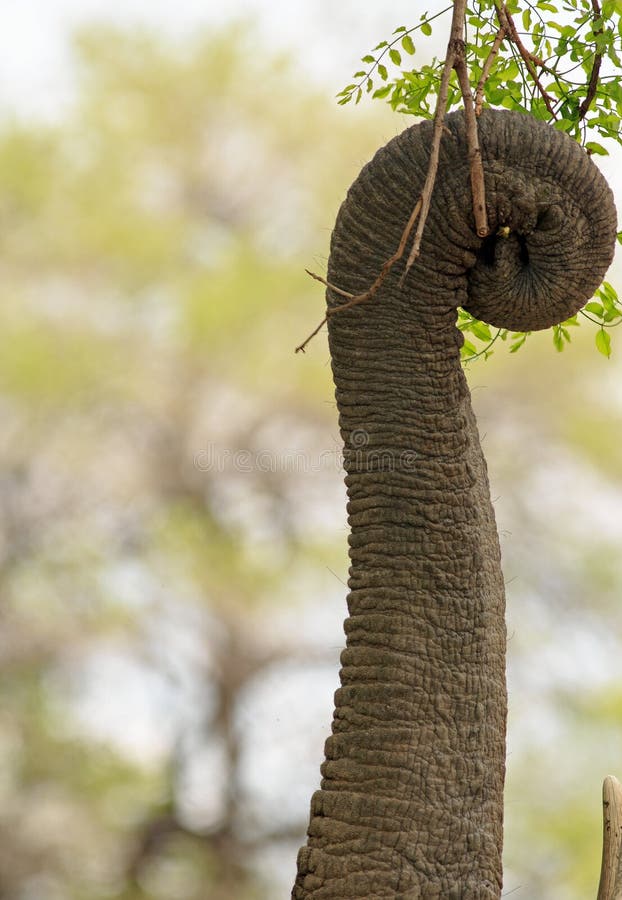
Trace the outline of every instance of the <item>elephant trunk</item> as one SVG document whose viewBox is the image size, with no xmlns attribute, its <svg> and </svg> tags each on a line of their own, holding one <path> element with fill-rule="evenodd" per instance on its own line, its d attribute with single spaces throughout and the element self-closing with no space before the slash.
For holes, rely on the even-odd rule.
<svg viewBox="0 0 622 900">
<path fill-rule="evenodd" d="M 541 329 L 572 316 L 594 292 L 612 259 L 616 222 L 611 193 L 600 173 L 578 145 L 549 126 L 517 113 L 484 111 L 479 121 L 491 238 L 477 238 L 472 219 L 466 140 L 462 113 L 447 116 L 437 181 L 420 256 L 400 289 L 403 264 L 395 267 L 373 300 L 329 317 L 329 338 L 346 469 L 351 559 L 346 637 L 331 736 L 327 740 L 321 788 L 312 798 L 308 842 L 299 852 L 294 900 L 347 900 L 353 898 L 496 898 L 500 897 L 506 712 L 504 593 L 499 546 L 484 460 L 459 355 L 461 336 L 455 326 L 459 305 L 491 324 L 516 330 Z M 355 294 L 365 291 L 395 249 L 426 175 L 431 137 L 429 122 L 408 129 L 377 153 L 350 189 L 333 232 L 328 281 Z M 344 301 L 328 290 L 329 309 Z"/>
</svg>

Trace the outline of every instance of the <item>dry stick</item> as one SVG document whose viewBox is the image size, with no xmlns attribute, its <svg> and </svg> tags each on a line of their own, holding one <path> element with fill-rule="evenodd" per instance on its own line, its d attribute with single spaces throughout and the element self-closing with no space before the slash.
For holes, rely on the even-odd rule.
<svg viewBox="0 0 622 900">
<path fill-rule="evenodd" d="M 457 48 L 454 66 L 458 79 L 464 103 L 466 132 L 469 157 L 473 211 L 475 220 L 476 231 L 479 237 L 485 237 L 489 232 L 486 210 L 484 176 L 478 133 L 477 120 L 466 64 L 464 42 L 461 48 Z"/>
<path fill-rule="evenodd" d="M 369 289 L 362 294 L 354 297 L 344 304 L 333 308 L 328 311 L 328 316 L 352 307 L 371 298 L 377 291 L 383 282 L 386 276 L 392 267 L 403 255 L 410 233 L 415 222 L 419 216 L 422 208 L 422 198 L 419 198 L 409 218 L 407 225 L 403 231 L 397 251 L 384 263 L 381 271 Z"/>
<path fill-rule="evenodd" d="M 540 81 L 535 66 L 538 65 L 544 67 L 544 62 L 527 50 L 524 46 L 519 36 L 512 18 L 505 4 L 501 5 L 495 4 L 498 19 L 501 26 L 506 28 L 512 41 L 516 46 L 520 54 L 524 61 L 530 75 L 541 95 L 548 111 L 553 119 L 559 119 L 553 108 L 553 99 L 547 92 Z"/>
<path fill-rule="evenodd" d="M 429 210 L 432 193 L 437 173 L 441 141 L 447 104 L 447 100 L 450 78 L 455 65 L 457 54 L 461 50 L 464 59 L 464 46 L 463 33 L 466 10 L 466 0 L 455 0 L 446 57 L 440 84 L 434 119 L 433 134 L 430 157 L 426 179 L 422 193 L 422 210 L 414 240 L 400 283 L 401 286 L 409 271 L 419 254 L 422 237 Z"/>
<path fill-rule="evenodd" d="M 333 285 L 328 282 L 322 277 L 312 272 L 308 268 L 304 271 L 314 279 L 322 283 L 328 287 L 336 293 L 347 298 L 352 299 L 355 295 L 349 292 L 343 290 Z"/>
<path fill-rule="evenodd" d="M 325 316 L 318 325 L 301 344 L 296 347 L 295 350 L 296 353 L 301 352 L 305 353 L 305 348 L 312 339 L 321 329 L 327 321 L 328 316 Z M 318 280 L 323 280 L 318 276 L 314 276 Z"/>
<path fill-rule="evenodd" d="M 500 26 L 487 59 L 485 61 L 475 94 L 475 112 L 476 116 L 480 115 L 482 110 L 484 86 L 489 76 L 502 42 L 507 32 L 504 26 Z"/>
<path fill-rule="evenodd" d="M 355 295 L 337 288 L 322 277 L 308 270 L 304 270 L 313 278 L 340 295 L 350 298 L 348 302 L 328 310 L 326 315 L 317 327 L 300 345 L 295 348 L 295 352 L 305 352 L 305 347 L 320 330 L 327 321 L 330 315 L 366 301 L 376 293 L 393 265 L 402 257 L 409 237 L 415 222 L 421 210 L 422 200 L 419 198 L 403 231 L 397 251 L 384 263 L 381 271 L 369 289 L 361 294 Z"/>
<path fill-rule="evenodd" d="M 353 298 L 354 295 L 339 288 L 329 283 L 323 278 L 307 269 L 304 270 L 314 279 L 319 281 L 339 295 L 349 298 Z M 309 342 L 320 330 L 327 321 L 327 316 L 325 316 L 313 332 L 308 336 L 304 342 L 295 349 L 296 353 L 300 351 L 304 352 L 306 346 Z"/>
<path fill-rule="evenodd" d="M 601 64 L 603 53 L 596 51 L 588 85 L 587 93 L 585 98 L 579 108 L 578 117 L 581 121 L 588 112 L 589 108 L 595 97 L 598 85 Z M 598 0 L 591 0 L 594 13 L 594 19 L 600 18 L 601 11 Z M 602 27 L 593 33 L 596 34 L 602 34 Z"/>
<path fill-rule="evenodd" d="M 510 31 L 511 39 L 516 45 L 525 61 L 529 60 L 535 65 L 542 68 L 545 68 L 544 61 L 528 50 L 523 44 L 517 30 L 512 16 L 508 9 L 506 4 L 504 2 L 503 8 L 508 26 Z"/>
<path fill-rule="evenodd" d="M 604 781 L 603 786 L 603 849 L 600 879 L 598 890 L 597 900 L 620 900 L 622 896 L 622 857 L 620 852 L 622 843 L 622 787 L 617 779 L 612 776 L 607 776 Z"/>
<path fill-rule="evenodd" d="M 305 347 L 326 322 L 329 316 L 357 305 L 373 297 L 394 265 L 402 257 L 415 220 L 419 220 L 412 248 L 400 283 L 400 287 L 419 253 L 422 236 L 429 209 L 437 172 L 450 77 L 457 63 L 463 66 L 466 75 L 465 50 L 463 32 L 466 10 L 466 0 L 454 0 L 451 28 L 444 68 L 440 83 L 434 119 L 433 137 L 427 174 L 423 189 L 404 230 L 396 253 L 385 262 L 379 275 L 369 289 L 363 293 L 350 298 L 346 303 L 329 309 L 324 319 L 302 344 L 297 347 L 295 352 L 304 352 Z M 487 236 L 488 230 L 485 207 L 483 171 L 477 133 L 477 127 L 468 76 L 460 81 L 465 107 L 465 118 L 467 122 L 467 136 L 476 227 L 479 236 Z M 335 288 L 319 276 L 308 273 L 334 291 Z M 337 289 L 337 293 L 348 296 L 346 292 Z M 469 120 L 468 105 L 473 115 Z"/>
</svg>

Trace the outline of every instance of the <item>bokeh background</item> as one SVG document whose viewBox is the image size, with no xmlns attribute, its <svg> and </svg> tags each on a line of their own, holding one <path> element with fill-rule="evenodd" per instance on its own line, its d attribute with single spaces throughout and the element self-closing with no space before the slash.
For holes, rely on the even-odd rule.
<svg viewBox="0 0 622 900">
<path fill-rule="evenodd" d="M 376 101 L 339 109 L 334 98 L 368 50 L 400 25 L 413 23 L 412 3 L 176 1 L 28 0 L 6 6 L 0 38 L 0 555 L 0 899 L 17 900 L 277 900 L 288 896 L 332 711 L 345 610 L 346 528 L 339 441 L 325 333 L 303 355 L 292 352 L 322 316 L 322 290 L 303 270 L 324 271 L 331 226 L 344 191 L 376 148 L 409 124 Z M 562 355 L 555 352 L 550 335 L 533 336 L 516 356 L 503 349 L 469 369 L 502 540 L 508 594 L 510 715 L 505 893 L 528 900 L 581 900 L 596 893 L 601 847 L 600 786 L 605 773 L 622 774 L 622 338 L 613 333 L 613 359 L 598 355 L 588 322 Z M 603 162 L 620 197 L 618 155 Z"/>
</svg>

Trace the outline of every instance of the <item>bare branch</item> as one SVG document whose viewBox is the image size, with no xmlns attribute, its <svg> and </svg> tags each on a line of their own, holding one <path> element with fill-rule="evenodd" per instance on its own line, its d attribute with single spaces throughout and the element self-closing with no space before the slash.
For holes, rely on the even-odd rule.
<svg viewBox="0 0 622 900">
<path fill-rule="evenodd" d="M 308 269 L 304 271 L 314 279 L 320 282 L 332 290 L 336 293 L 349 299 L 354 298 L 352 297 L 356 296 L 349 292 L 343 290 L 331 284 L 322 277 L 313 272 Z"/>
<path fill-rule="evenodd" d="M 578 116 L 579 120 L 584 119 L 596 95 L 598 84 L 601 64 L 603 53 L 596 51 L 585 98 L 579 107 Z M 598 0 L 591 0 L 595 20 L 599 18 L 601 14 L 601 9 Z M 594 32 L 595 35 L 602 34 L 602 27 Z"/>
<path fill-rule="evenodd" d="M 475 221 L 476 231 L 479 237 L 485 237 L 489 231 L 486 209 L 484 176 L 478 132 L 476 111 L 474 106 L 465 58 L 463 46 L 461 51 L 456 52 L 455 68 L 460 86 L 464 104 L 467 141 L 469 156 L 473 211 Z"/>
<path fill-rule="evenodd" d="M 368 290 L 358 295 L 353 295 L 338 288 L 331 284 L 322 277 L 307 270 L 309 275 L 340 295 L 350 298 L 347 302 L 341 305 L 328 309 L 327 314 L 313 332 L 295 349 L 296 353 L 305 351 L 306 346 L 328 320 L 329 316 L 364 302 L 369 299 L 376 293 L 394 264 L 403 256 L 407 242 L 415 222 L 421 210 L 422 200 L 419 198 L 403 231 L 397 251 L 383 264 L 382 270 Z"/>
<path fill-rule="evenodd" d="M 421 197 L 422 203 L 421 214 L 414 240 L 401 281 L 402 283 L 419 254 L 423 232 L 429 211 L 432 193 L 437 173 L 441 141 L 446 111 L 449 84 L 454 65 L 456 43 L 463 43 L 463 35 L 466 0 L 456 0 L 454 4 L 450 34 L 444 67 L 440 83 L 435 111 L 432 144 L 428 169 Z"/>
<path fill-rule="evenodd" d="M 622 838 L 622 784 L 613 776 L 606 776 L 603 785 L 603 849 L 601 871 L 597 900 L 622 900 L 622 858 L 621 854 Z"/>
<path fill-rule="evenodd" d="M 301 352 L 305 353 L 305 349 L 308 344 L 313 338 L 321 329 L 327 321 L 327 315 L 321 321 L 317 327 L 313 330 L 303 342 L 295 348 L 295 353 Z"/>
<path fill-rule="evenodd" d="M 535 66 L 545 68 L 544 61 L 531 52 L 524 46 L 517 30 L 512 16 L 507 7 L 507 4 L 504 3 L 502 7 L 510 37 L 512 41 L 518 48 L 522 58 L 527 62 L 531 62 Z"/>
<path fill-rule="evenodd" d="M 502 42 L 507 32 L 503 26 L 500 26 L 488 56 L 485 61 L 482 71 L 481 76 L 476 89 L 475 98 L 475 112 L 478 117 L 481 114 L 483 99 L 484 86 L 490 74 L 490 72 L 497 56 Z"/>
<path fill-rule="evenodd" d="M 534 82 L 544 102 L 549 113 L 553 119 L 557 120 L 558 117 L 553 107 L 554 100 L 547 92 L 543 86 L 538 76 L 536 69 L 536 65 L 544 68 L 544 62 L 526 49 L 519 36 L 511 15 L 508 10 L 506 5 L 495 4 L 495 6 L 500 26 L 505 27 L 512 41 L 516 46 L 525 64 L 530 76 Z"/>
<path fill-rule="evenodd" d="M 440 84 L 434 118 L 432 142 L 426 179 L 420 196 L 403 231 L 398 249 L 384 264 L 381 271 L 369 289 L 361 294 L 353 296 L 331 285 L 319 276 L 309 272 L 311 276 L 339 294 L 349 298 L 346 303 L 328 309 L 327 315 L 305 341 L 296 348 L 296 352 L 304 351 L 306 346 L 322 327 L 330 316 L 371 299 L 379 289 L 392 267 L 403 256 L 414 222 L 418 222 L 412 247 L 400 283 L 400 287 L 420 252 L 422 237 L 429 210 L 438 167 L 451 73 L 455 69 L 457 73 L 465 106 L 465 117 L 473 199 L 473 209 L 477 233 L 481 238 L 488 233 L 484 188 L 483 170 L 477 130 L 477 123 L 465 60 L 465 44 L 463 36 L 466 10 L 466 0 L 454 0 L 452 20 L 445 62 Z M 505 31 L 509 30 L 509 25 L 500 22 Z"/>
</svg>

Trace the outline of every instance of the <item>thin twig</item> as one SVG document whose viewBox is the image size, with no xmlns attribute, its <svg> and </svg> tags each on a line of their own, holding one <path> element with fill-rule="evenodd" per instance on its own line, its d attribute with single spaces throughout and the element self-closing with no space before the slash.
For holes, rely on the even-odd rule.
<svg viewBox="0 0 622 900">
<path fill-rule="evenodd" d="M 593 101 L 597 91 L 601 64 L 603 53 L 596 50 L 589 81 L 586 96 L 579 108 L 578 115 L 579 121 L 584 119 Z M 591 0 L 595 20 L 599 18 L 601 14 L 600 6 L 597 0 Z M 598 30 L 594 32 L 594 35 L 602 34 L 602 26 Z"/>
<path fill-rule="evenodd" d="M 314 279 L 320 282 L 330 289 L 334 292 L 349 299 L 353 298 L 355 295 L 349 292 L 345 291 L 326 281 L 323 277 L 318 275 L 307 269 L 304 271 Z"/>
<path fill-rule="evenodd" d="M 475 98 L 475 112 L 478 117 L 481 113 L 483 101 L 484 86 L 489 76 L 502 42 L 507 32 L 504 26 L 500 25 L 489 54 L 485 61 L 482 71 L 481 76 L 476 89 Z"/>
<path fill-rule="evenodd" d="M 296 353 L 300 352 L 304 353 L 307 345 L 313 338 L 321 329 L 327 321 L 328 316 L 325 316 L 318 325 L 302 343 L 295 348 Z"/>
<path fill-rule="evenodd" d="M 402 258 L 414 224 L 418 220 L 414 241 L 400 283 L 401 287 L 420 251 L 421 241 L 429 210 L 439 162 L 441 137 L 443 132 L 451 72 L 456 68 L 465 106 L 465 117 L 473 199 L 473 209 L 477 233 L 482 237 L 488 233 L 484 192 L 484 176 L 477 132 L 477 123 L 465 60 L 465 42 L 463 37 L 466 9 L 466 0 L 454 0 L 451 28 L 444 67 L 440 82 L 434 118 L 432 141 L 426 179 L 420 196 L 403 231 L 398 249 L 383 265 L 381 271 L 369 289 L 359 295 L 353 296 L 331 285 L 321 277 L 309 272 L 311 276 L 339 294 L 349 298 L 346 303 L 329 308 L 323 320 L 304 342 L 296 348 L 296 352 L 304 351 L 306 346 L 332 315 L 371 299 L 379 289 L 394 264 Z M 510 27 L 500 22 L 507 31 Z"/>
<path fill-rule="evenodd" d="M 543 67 L 544 65 L 543 61 L 526 49 L 519 36 L 512 18 L 508 10 L 506 5 L 495 4 L 495 7 L 500 25 L 506 28 L 512 41 L 516 46 L 525 63 L 526 67 L 540 94 L 551 117 L 557 121 L 558 117 L 553 107 L 554 100 L 547 92 L 540 81 L 536 69 L 536 65 Z"/>
<path fill-rule="evenodd" d="M 496 334 L 482 350 L 469 357 L 464 358 L 464 363 L 467 364 L 475 360 L 488 353 L 493 345 L 501 335 L 502 330 L 503 329 L 499 328 Z"/>
<path fill-rule="evenodd" d="M 511 39 L 516 45 L 522 57 L 526 62 L 529 61 L 538 67 L 545 68 L 544 61 L 526 48 L 523 44 L 511 14 L 508 9 L 505 2 L 503 8 Z"/>
<path fill-rule="evenodd" d="M 454 66 L 458 79 L 464 103 L 466 133 L 469 157 L 472 200 L 476 231 L 479 237 L 485 237 L 489 231 L 486 209 L 484 175 L 479 140 L 476 114 L 466 64 L 463 44 L 461 49 L 457 49 Z"/>
<path fill-rule="evenodd" d="M 429 211 L 432 193 L 437 173 L 440 151 L 440 146 L 447 106 L 449 84 L 456 56 L 456 47 L 461 44 L 464 48 L 463 34 L 466 6 L 466 0 L 455 0 L 445 62 L 440 82 L 434 118 L 433 135 L 428 169 L 421 197 L 422 207 L 417 229 L 413 243 L 401 281 L 401 285 L 419 254 L 423 232 Z"/>
<path fill-rule="evenodd" d="M 327 314 L 316 328 L 300 345 L 295 348 L 295 352 L 305 352 L 305 347 L 320 330 L 331 315 L 359 304 L 369 299 L 376 293 L 394 264 L 403 256 L 407 242 L 415 222 L 421 210 L 422 200 L 419 198 L 402 233 L 397 251 L 384 263 L 380 273 L 367 291 L 357 295 L 339 289 L 320 276 L 308 270 L 305 270 L 310 276 L 338 294 L 349 298 L 347 302 L 327 310 Z"/>
<path fill-rule="evenodd" d="M 372 65 L 352 88 L 337 96 L 341 96 L 351 98 L 355 96 L 359 88 L 370 78 L 381 63 L 386 54 L 390 52 L 392 48 L 402 40 L 404 36 L 409 35 L 420 29 L 426 24 L 430 23 L 452 9 L 453 3 L 428 18 L 427 17 L 417 25 L 403 31 L 399 32 L 395 38 L 386 44 Z M 381 49 L 377 46 L 374 50 Z"/>
<path fill-rule="evenodd" d="M 415 222 L 420 215 L 423 204 L 423 200 L 420 196 L 409 218 L 407 225 L 403 231 L 397 251 L 384 263 L 380 273 L 367 291 L 360 295 L 354 297 L 346 303 L 328 310 L 328 316 L 352 307 L 361 303 L 371 298 L 377 291 L 383 282 L 386 276 L 395 263 L 402 257 L 409 237 Z"/>
</svg>

